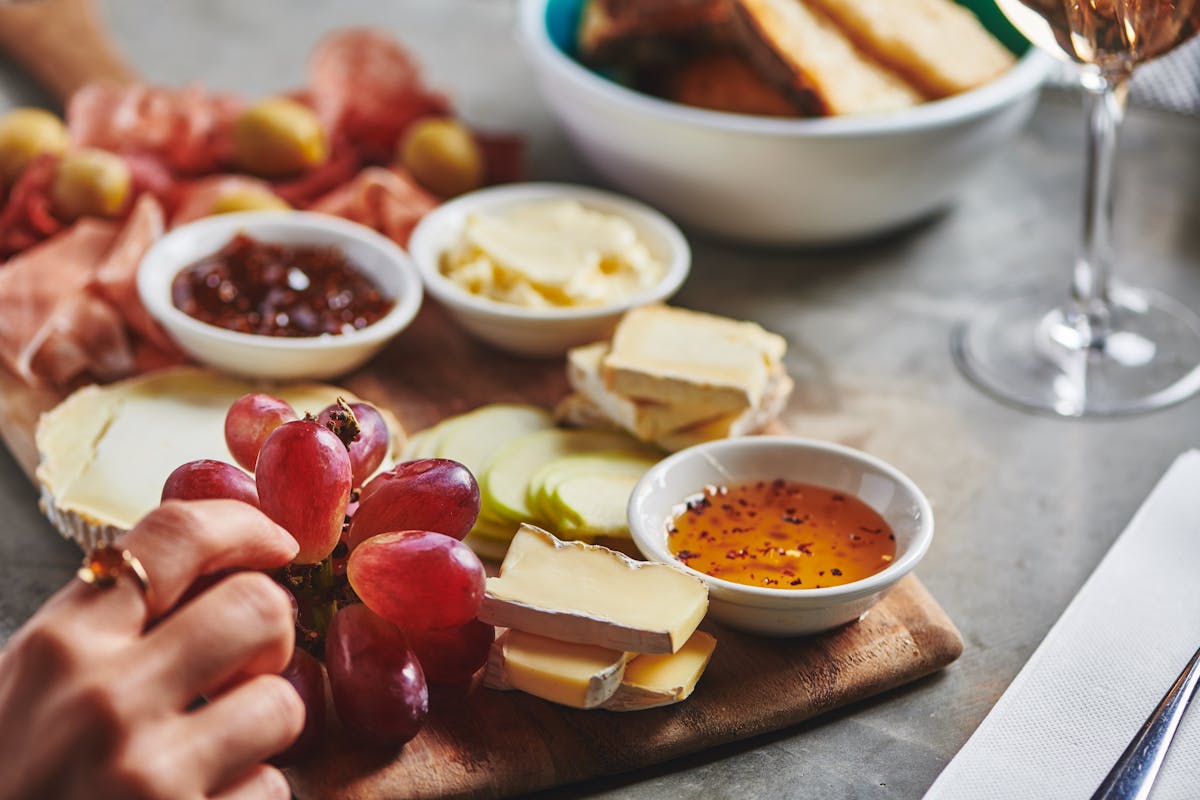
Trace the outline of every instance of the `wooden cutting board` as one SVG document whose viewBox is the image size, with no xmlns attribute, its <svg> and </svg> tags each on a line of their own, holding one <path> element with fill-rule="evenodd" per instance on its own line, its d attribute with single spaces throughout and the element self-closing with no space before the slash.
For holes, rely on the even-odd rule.
<svg viewBox="0 0 1200 800">
<path fill-rule="evenodd" d="M 953 624 L 916 578 L 910 575 L 861 621 L 820 637 L 769 640 L 707 625 L 719 640 L 715 656 L 692 698 L 677 706 L 638 712 L 575 711 L 519 693 L 433 687 L 431 720 L 419 736 L 398 753 L 371 753 L 349 745 L 336 735 L 313 762 L 291 773 L 299 798 L 500 798 L 649 765 L 725 743 L 784 728 L 925 676 L 949 664 L 960 655 L 963 643 Z M 411 327 L 371 364 L 341 382 L 360 396 L 391 408 L 410 432 L 487 402 L 528 402 L 550 407 L 567 392 L 562 360 L 527 361 L 499 354 L 465 337 L 429 302 Z M 61 399 L 61 393 L 29 389 L 0 368 L 0 434 L 30 476 L 37 463 L 33 437 L 37 415 Z"/>
</svg>

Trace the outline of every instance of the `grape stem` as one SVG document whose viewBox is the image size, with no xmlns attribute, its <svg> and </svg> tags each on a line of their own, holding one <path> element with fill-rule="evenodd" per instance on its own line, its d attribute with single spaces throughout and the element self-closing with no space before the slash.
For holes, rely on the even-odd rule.
<svg viewBox="0 0 1200 800">
<path fill-rule="evenodd" d="M 343 397 L 339 396 L 336 400 L 338 410 L 330 413 L 328 425 L 331 431 L 336 434 L 348 450 L 350 446 L 360 435 L 360 427 L 353 410 Z"/>
</svg>

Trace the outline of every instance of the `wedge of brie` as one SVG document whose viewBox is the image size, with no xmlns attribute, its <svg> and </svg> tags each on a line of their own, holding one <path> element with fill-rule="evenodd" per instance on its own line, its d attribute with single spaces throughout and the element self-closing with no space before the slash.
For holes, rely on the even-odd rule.
<svg viewBox="0 0 1200 800">
<path fill-rule="evenodd" d="M 165 478 L 179 465 L 196 459 L 209 458 L 235 463 L 224 442 L 224 418 L 229 405 L 244 393 L 263 390 L 290 402 L 300 415 L 308 411 L 315 414 L 340 396 L 351 402 L 359 399 L 340 387 L 313 383 L 273 386 L 256 385 L 197 368 L 182 367 L 159 371 L 105 386 L 89 386 L 77 391 L 39 419 L 36 438 L 40 461 L 37 471 L 43 509 L 57 530 L 86 549 L 107 542 L 134 525 L 146 513 L 158 505 Z M 383 412 L 393 436 L 392 453 L 397 453 L 404 433 L 392 415 Z"/>
</svg>

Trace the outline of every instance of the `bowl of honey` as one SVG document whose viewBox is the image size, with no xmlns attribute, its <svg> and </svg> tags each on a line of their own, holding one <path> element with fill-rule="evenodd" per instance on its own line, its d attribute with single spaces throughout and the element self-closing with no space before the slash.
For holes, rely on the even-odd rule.
<svg viewBox="0 0 1200 800">
<path fill-rule="evenodd" d="M 930 503 L 914 482 L 895 467 L 868 454 L 837 444 L 784 436 L 764 436 L 714 441 L 683 450 L 660 462 L 643 476 L 630 497 L 628 517 L 633 540 L 646 559 L 673 564 L 703 580 L 709 586 L 711 615 L 721 623 L 753 633 L 778 636 L 809 635 L 858 620 L 922 559 L 932 540 L 934 524 Z"/>
</svg>

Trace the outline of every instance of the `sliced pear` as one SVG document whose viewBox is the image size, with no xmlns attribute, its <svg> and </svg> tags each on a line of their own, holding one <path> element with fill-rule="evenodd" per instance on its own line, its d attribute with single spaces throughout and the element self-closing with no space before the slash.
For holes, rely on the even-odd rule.
<svg viewBox="0 0 1200 800">
<path fill-rule="evenodd" d="M 482 476 L 481 489 L 485 504 L 497 515 L 509 521 L 518 522 L 538 520 L 540 516 L 528 501 L 528 488 L 532 477 L 548 463 L 571 454 L 599 451 L 619 451 L 653 457 L 653 451 L 625 434 L 611 431 L 550 429 L 526 434 L 510 442 L 495 454 Z"/>
<path fill-rule="evenodd" d="M 607 452 L 572 454 L 555 460 L 544 466 L 531 480 L 527 491 L 529 504 L 554 526 L 576 532 L 594 534 L 602 531 L 593 532 L 591 527 L 569 507 L 564 506 L 555 495 L 557 489 L 564 482 L 578 477 L 600 475 L 617 475 L 631 477 L 634 483 L 655 463 L 655 459 L 626 451 L 607 451 Z M 613 509 L 610 515 L 619 513 L 623 519 L 628 497 L 624 497 L 620 509 Z"/>
<path fill-rule="evenodd" d="M 456 418 L 454 425 L 446 430 L 437 443 L 436 449 L 438 457 L 452 459 L 463 464 L 476 476 L 481 475 L 494 454 L 509 442 L 525 434 L 554 427 L 553 417 L 545 410 L 531 405 L 503 404 L 492 404 L 480 408 Z"/>
<path fill-rule="evenodd" d="M 590 536 L 629 536 L 626 511 L 631 493 L 641 476 L 622 474 L 583 475 L 565 480 L 557 486 L 552 497 L 554 505 L 562 511 L 564 517 L 576 521 L 573 530 Z"/>
</svg>

